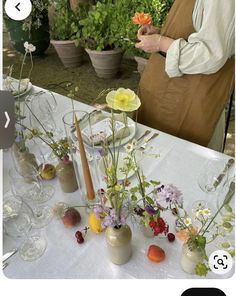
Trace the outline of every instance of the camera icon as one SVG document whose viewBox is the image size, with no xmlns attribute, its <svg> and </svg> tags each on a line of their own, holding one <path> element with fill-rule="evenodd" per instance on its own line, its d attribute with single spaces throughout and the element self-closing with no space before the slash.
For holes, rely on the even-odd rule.
<svg viewBox="0 0 236 296">
<path fill-rule="evenodd" d="M 219 250 L 215 251 L 210 255 L 208 263 L 209 263 L 210 270 L 216 274 L 218 274 L 222 275 L 227 273 L 232 269 L 233 265 L 233 261 L 232 256 L 226 251 L 222 250 Z"/>
</svg>

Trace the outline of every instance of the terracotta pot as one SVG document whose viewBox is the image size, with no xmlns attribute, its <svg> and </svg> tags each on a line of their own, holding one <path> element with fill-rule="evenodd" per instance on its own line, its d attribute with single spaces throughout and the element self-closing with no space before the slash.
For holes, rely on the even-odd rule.
<svg viewBox="0 0 236 296">
<path fill-rule="evenodd" d="M 74 192 L 78 189 L 78 185 L 75 172 L 74 166 L 72 161 L 70 161 L 67 163 L 60 161 L 58 165 L 56 167 L 56 173 L 59 179 L 59 181 L 62 191 L 66 193 L 70 193 Z"/>
<path fill-rule="evenodd" d="M 115 77 L 120 68 L 121 63 L 124 52 L 124 50 L 122 49 L 118 49 L 103 51 L 99 51 L 87 49 L 85 49 L 87 53 L 88 53 L 91 60 L 93 66 L 98 77 L 107 79 Z"/>
<path fill-rule="evenodd" d="M 143 72 L 148 61 L 148 59 L 142 57 L 134 56 L 134 58 L 137 63 L 137 69 L 140 74 L 140 76 Z"/>
<path fill-rule="evenodd" d="M 195 269 L 197 264 L 202 262 L 204 260 L 205 254 L 204 250 L 200 248 L 197 248 L 193 250 L 190 249 L 187 243 L 186 242 L 183 246 L 182 251 L 181 266 L 183 270 L 187 273 L 191 274 L 195 274 Z"/>
<path fill-rule="evenodd" d="M 112 262 L 119 265 L 124 264 L 129 261 L 132 252 L 131 245 L 132 233 L 130 227 L 127 225 L 121 225 L 123 226 L 115 227 L 108 227 L 106 230 L 106 239 L 109 257 L 111 261 Z"/>
<path fill-rule="evenodd" d="M 76 47 L 74 41 L 69 41 L 71 40 L 66 41 L 58 40 L 51 40 L 51 45 L 52 43 L 58 55 L 62 62 L 65 67 L 76 67 L 82 64 L 83 53 L 83 49 L 80 47 Z"/>
</svg>

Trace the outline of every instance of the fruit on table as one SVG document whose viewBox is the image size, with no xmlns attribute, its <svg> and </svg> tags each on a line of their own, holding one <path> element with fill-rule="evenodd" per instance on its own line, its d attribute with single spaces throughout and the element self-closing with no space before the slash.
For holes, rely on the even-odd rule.
<svg viewBox="0 0 236 296">
<path fill-rule="evenodd" d="M 41 165 L 40 168 L 40 174 L 42 178 L 42 179 L 46 180 L 50 180 L 54 178 L 55 178 L 56 174 L 56 168 L 51 164 L 44 164 L 46 165 Z"/>
<path fill-rule="evenodd" d="M 175 239 L 175 235 L 172 233 L 168 233 L 167 237 L 169 242 L 173 242 Z"/>
<path fill-rule="evenodd" d="M 93 212 L 91 212 L 88 219 L 89 228 L 95 233 L 100 233 L 104 230 L 102 226 L 101 219 L 97 218 L 95 213 Z"/>
<path fill-rule="evenodd" d="M 84 242 L 84 239 L 81 231 L 77 231 L 75 234 L 75 238 L 76 237 L 78 243 L 81 244 Z"/>
<path fill-rule="evenodd" d="M 158 263 L 164 260 L 165 258 L 165 251 L 160 247 L 156 245 L 150 245 L 148 250 L 147 257 L 152 261 Z"/>
<path fill-rule="evenodd" d="M 69 228 L 73 227 L 80 223 L 81 219 L 80 213 L 74 208 L 72 206 L 65 211 L 63 218 L 62 216 L 62 220 L 65 226 Z"/>
</svg>

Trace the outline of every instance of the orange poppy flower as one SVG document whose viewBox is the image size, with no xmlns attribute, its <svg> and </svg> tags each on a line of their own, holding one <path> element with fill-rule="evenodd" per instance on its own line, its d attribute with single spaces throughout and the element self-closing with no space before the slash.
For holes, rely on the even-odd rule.
<svg viewBox="0 0 236 296">
<path fill-rule="evenodd" d="M 134 16 L 133 18 L 132 16 L 132 20 L 134 24 L 141 25 L 148 25 L 152 24 L 152 18 L 149 13 L 139 12 L 141 13 L 137 12 L 136 12 Z"/>
</svg>

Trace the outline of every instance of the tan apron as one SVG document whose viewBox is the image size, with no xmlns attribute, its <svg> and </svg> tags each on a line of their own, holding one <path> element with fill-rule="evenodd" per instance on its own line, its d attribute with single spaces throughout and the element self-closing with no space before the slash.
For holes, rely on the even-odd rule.
<svg viewBox="0 0 236 296">
<path fill-rule="evenodd" d="M 230 58 L 225 64 L 217 73 L 208 75 L 201 74 L 185 75 L 181 77 L 169 78 L 165 71 L 165 57 L 159 53 L 152 54 L 140 80 L 139 93 L 142 103 L 138 113 L 138 121 L 144 124 L 176 136 L 202 145 L 207 146 L 210 140 L 224 107 L 232 92 L 234 80 L 234 59 Z M 175 39 L 183 38 L 187 40 L 189 35 L 195 31 L 193 27 L 192 16 L 195 0 L 175 0 L 167 19 L 161 31 L 162 35 Z"/>
</svg>

